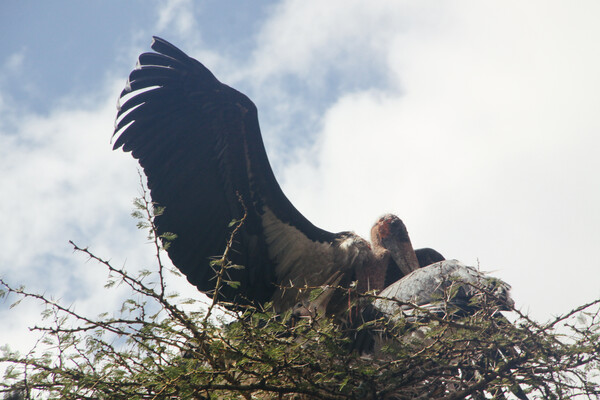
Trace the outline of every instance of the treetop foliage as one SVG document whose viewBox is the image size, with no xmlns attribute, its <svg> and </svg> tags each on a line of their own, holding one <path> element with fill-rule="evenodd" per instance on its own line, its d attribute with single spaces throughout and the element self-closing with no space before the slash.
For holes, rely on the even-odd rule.
<svg viewBox="0 0 600 400">
<path fill-rule="evenodd" d="M 241 267 L 228 262 L 229 244 L 222 257 L 213 263 L 217 276 L 211 301 L 207 304 L 195 299 L 182 299 L 168 292 L 164 276 L 168 271 L 161 259 L 164 248 L 173 237 L 157 238 L 152 220 L 159 208 L 153 208 L 146 193 L 134 203 L 139 228 L 147 230 L 156 253 L 156 269 L 133 275 L 72 242 L 73 247 L 110 272 L 106 290 L 125 284 L 131 293 L 118 310 L 108 311 L 96 317 L 85 316 L 45 295 L 33 293 L 0 279 L 0 296 L 16 295 L 15 307 L 23 298 L 42 303 L 44 324 L 29 328 L 40 333 L 38 344 L 26 354 L 19 354 L 4 345 L 0 358 L 5 371 L 0 387 L 6 399 L 360 399 L 471 399 L 528 397 L 549 399 L 596 398 L 600 395 L 599 379 L 600 330 L 599 301 L 587 304 L 545 323 L 539 323 L 513 308 L 514 322 L 508 322 L 485 292 L 478 299 L 479 311 L 467 316 L 433 314 L 410 303 L 413 317 L 383 318 L 370 307 L 377 293 L 358 295 L 351 289 L 336 288 L 348 296 L 348 311 L 342 318 L 313 312 L 299 314 L 291 310 L 279 315 L 270 310 L 269 305 L 240 307 L 235 311 L 227 311 L 217 305 L 217 292 L 222 285 L 236 285 L 227 279 L 227 269 Z M 244 220 L 232 222 L 231 241 Z M 324 288 L 307 288 L 317 297 Z M 446 297 L 451 298 L 454 289 L 450 287 Z"/>
</svg>

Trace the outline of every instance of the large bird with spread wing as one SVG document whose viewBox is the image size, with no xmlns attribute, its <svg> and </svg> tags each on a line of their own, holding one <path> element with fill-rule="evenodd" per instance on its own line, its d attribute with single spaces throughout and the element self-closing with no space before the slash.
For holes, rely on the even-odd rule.
<svg viewBox="0 0 600 400">
<path fill-rule="evenodd" d="M 454 261 L 445 261 L 441 254 L 431 249 L 413 250 L 406 228 L 398 217 L 388 214 L 380 218 L 371 229 L 371 243 L 350 231 L 334 233 L 318 228 L 305 218 L 284 195 L 271 169 L 261 137 L 256 107 L 248 97 L 221 82 L 203 65 L 163 39 L 155 37 L 151 47 L 156 52 L 140 54 L 138 67 L 131 72 L 127 85 L 121 94 L 114 136 L 114 149 L 121 148 L 138 159 L 146 175 L 153 202 L 165 208 L 154 220 L 158 234 L 173 233 L 176 237 L 166 249 L 172 261 L 199 290 L 208 293 L 214 290 L 216 271 L 210 262 L 223 253 L 231 236 L 231 221 L 245 219 L 234 237 L 229 257 L 230 262 L 244 267 L 227 269 L 227 279 L 240 284 L 220 287 L 216 297 L 227 306 L 271 302 L 277 311 L 316 306 L 308 301 L 309 291 L 301 289 L 325 286 L 348 288 L 355 281 L 359 291 L 380 290 L 382 298 L 367 307 L 393 320 L 398 314 L 411 315 L 411 309 L 401 305 L 410 302 L 434 313 L 446 313 L 448 303 L 439 306 L 439 300 L 444 291 L 459 280 L 462 286 L 449 303 L 468 313 L 478 288 L 492 293 L 500 302 L 499 309 L 512 308 L 508 285 Z M 318 307 L 331 314 L 343 313 L 347 308 L 347 299 L 333 291 L 323 291 L 329 295 L 318 298 Z M 527 399 L 521 392 L 516 397 Z"/>
<path fill-rule="evenodd" d="M 359 291 L 381 290 L 421 267 L 443 260 L 443 256 L 431 249 L 413 250 L 406 228 L 398 217 L 388 214 L 378 220 L 371 230 L 371 243 L 350 231 L 334 233 L 318 228 L 305 218 L 284 195 L 271 169 L 261 137 L 256 107 L 248 97 L 221 82 L 203 65 L 163 39 L 155 37 L 151 47 L 156 52 L 140 54 L 138 67 L 131 72 L 127 85 L 121 95 L 114 136 L 114 149 L 122 148 L 138 159 L 145 172 L 153 201 L 164 208 L 164 212 L 154 218 L 158 233 L 174 233 L 176 237 L 167 249 L 173 262 L 200 291 L 209 292 L 215 288 L 215 272 L 210 261 L 224 252 L 231 233 L 230 222 L 246 216 L 229 253 L 231 262 L 245 267 L 227 270 L 228 280 L 239 282 L 239 286 L 222 286 L 217 297 L 226 304 L 263 303 L 271 300 L 277 311 L 286 310 L 306 301 L 308 294 L 300 288 L 327 285 L 349 287 L 355 281 Z M 434 279 L 424 286 L 422 280 L 404 279 L 404 283 L 429 296 L 438 289 Z M 336 313 L 341 303 L 334 298 L 321 305 L 329 312 Z M 438 270 L 429 268 L 420 274 L 439 275 Z"/>
</svg>

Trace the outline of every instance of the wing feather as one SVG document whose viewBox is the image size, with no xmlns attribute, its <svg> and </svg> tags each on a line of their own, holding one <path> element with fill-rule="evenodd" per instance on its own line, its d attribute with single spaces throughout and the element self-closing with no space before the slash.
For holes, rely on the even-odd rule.
<svg viewBox="0 0 600 400">
<path fill-rule="evenodd" d="M 266 155 L 259 128 L 256 107 L 245 95 L 219 82 L 207 68 L 161 38 L 155 38 L 152 47 L 157 53 L 143 53 L 121 96 L 114 136 L 114 149 L 122 148 L 138 159 L 146 174 L 153 202 L 165 208 L 163 214 L 154 219 L 160 235 L 168 231 L 178 236 L 169 246 L 168 253 L 173 262 L 186 276 L 190 282 L 206 293 L 214 288 L 214 272 L 209 264 L 211 259 L 222 254 L 230 234 L 229 222 L 243 216 L 244 208 L 237 198 L 239 193 L 248 212 L 246 221 L 234 244 L 230 258 L 233 263 L 244 265 L 244 269 L 229 270 L 231 280 L 241 282 L 238 290 L 225 285 L 220 298 L 229 301 L 248 301 L 263 302 L 271 299 L 282 278 L 277 272 L 277 251 L 270 248 L 262 225 L 266 206 L 274 216 L 269 222 L 293 227 L 300 233 L 290 238 L 269 239 L 270 243 L 294 254 L 294 272 L 286 271 L 285 278 L 303 274 L 305 266 L 297 259 L 305 247 L 309 248 L 318 242 L 327 250 L 339 235 L 319 229 L 298 212 L 285 196 L 275 178 Z"/>
</svg>

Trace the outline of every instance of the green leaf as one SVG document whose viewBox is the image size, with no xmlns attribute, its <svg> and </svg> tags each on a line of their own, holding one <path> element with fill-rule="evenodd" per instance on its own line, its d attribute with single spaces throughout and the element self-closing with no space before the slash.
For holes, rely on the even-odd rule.
<svg viewBox="0 0 600 400">
<path fill-rule="evenodd" d="M 240 287 L 241 283 L 238 281 L 236 281 L 224 280 L 224 283 L 231 287 L 235 289 L 238 289 Z"/>
<path fill-rule="evenodd" d="M 166 232 L 162 234 L 161 233 L 160 238 L 164 240 L 171 241 L 175 240 L 177 237 L 177 235 L 171 232 Z"/>
<path fill-rule="evenodd" d="M 11 309 L 19 305 L 22 300 L 22 298 L 12 303 L 9 308 Z"/>
<path fill-rule="evenodd" d="M 221 267 L 222 263 L 223 265 L 223 260 L 221 259 L 216 259 L 218 260 L 213 260 L 209 262 L 209 265 L 212 267 Z"/>
<path fill-rule="evenodd" d="M 145 216 L 141 211 L 137 210 L 136 210 L 131 213 L 131 216 L 136 219 L 145 219 Z"/>
<path fill-rule="evenodd" d="M 153 203 L 153 210 L 152 210 L 154 217 L 162 215 L 164 213 L 165 207 L 159 206 L 155 203 Z"/>
</svg>

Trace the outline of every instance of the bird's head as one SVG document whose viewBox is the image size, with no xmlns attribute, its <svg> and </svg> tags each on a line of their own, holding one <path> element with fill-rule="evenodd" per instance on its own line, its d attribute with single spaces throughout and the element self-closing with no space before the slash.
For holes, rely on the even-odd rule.
<svg viewBox="0 0 600 400">
<path fill-rule="evenodd" d="M 405 225 L 401 219 L 395 215 L 391 214 L 386 214 L 380 218 L 373 226 L 371 230 L 371 240 L 374 246 L 378 246 L 386 248 L 389 248 L 389 245 L 393 243 L 410 242 L 407 230 Z"/>
<path fill-rule="evenodd" d="M 406 275 L 419 268 L 418 260 L 412 246 L 406 227 L 400 218 L 391 214 L 386 214 L 377 221 L 372 228 L 371 233 L 371 240 L 374 248 L 384 249 L 388 251 L 403 275 Z"/>
</svg>

